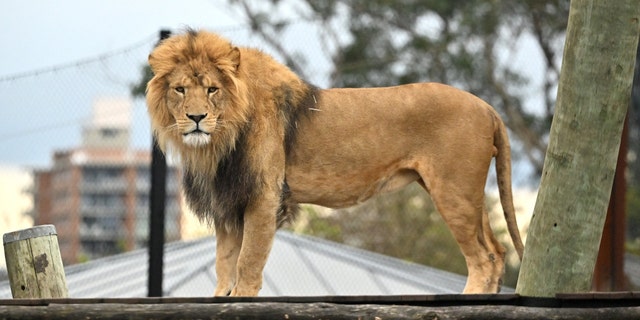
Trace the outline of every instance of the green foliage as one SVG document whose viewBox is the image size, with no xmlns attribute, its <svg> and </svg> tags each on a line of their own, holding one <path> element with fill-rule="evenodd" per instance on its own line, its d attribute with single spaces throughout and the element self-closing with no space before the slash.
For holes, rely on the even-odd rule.
<svg viewBox="0 0 640 320">
<path fill-rule="evenodd" d="M 537 172 L 541 172 L 555 100 L 555 86 L 559 73 L 560 51 L 567 20 L 569 0 L 525 0 L 521 1 L 493 0 L 407 0 L 399 1 L 377 0 L 329 1 L 301 0 L 283 0 L 257 5 L 249 1 L 233 0 L 233 4 L 240 4 L 253 29 L 278 53 L 293 70 L 304 77 L 306 66 L 299 52 L 290 52 L 281 40 L 288 27 L 277 13 L 287 3 L 298 10 L 299 17 L 289 17 L 293 20 L 316 21 L 320 31 L 317 37 L 333 64 L 330 87 L 368 87 L 432 81 L 450 84 L 469 91 L 488 101 L 501 113 L 508 127 L 519 142 L 514 144 Z M 397 193 L 378 198 L 355 208 L 340 210 L 332 214 L 312 207 L 294 228 L 298 231 L 463 274 L 467 273 L 464 260 L 450 232 L 423 191 L 416 185 Z M 534 39 L 533 50 L 544 54 L 543 84 L 536 89 L 531 86 L 532 76 L 514 66 L 508 58 L 525 38 Z M 518 270 L 508 267 L 505 284 L 514 285 Z M 537 100 L 539 105 L 524 107 L 525 101 L 531 94 L 545 97 Z M 503 234 L 507 230 L 501 229 L 497 232 Z"/>
<path fill-rule="evenodd" d="M 306 69 L 304 56 L 290 51 L 282 40 L 290 25 L 283 22 L 301 20 L 317 23 L 319 32 L 316 37 L 324 49 L 324 53 L 333 63 L 330 87 L 361 87 L 394 85 L 413 82 L 441 82 L 456 86 L 476 94 L 494 106 L 503 116 L 506 124 L 521 143 L 516 145 L 537 173 L 541 173 L 546 147 L 546 142 L 552 117 L 559 69 L 561 46 L 568 16 L 569 0 L 527 0 L 519 1 L 497 0 L 407 0 L 399 1 L 377 0 L 329 1 L 301 0 L 281 0 L 258 4 L 244 0 L 235 0 L 230 2 L 242 8 L 253 30 L 284 58 L 287 65 L 304 77 Z M 543 53 L 542 86 L 531 86 L 532 74 L 525 73 L 520 66 L 513 66 L 510 57 L 516 49 L 521 50 L 523 41 L 529 41 L 532 52 Z M 525 107 L 525 102 L 533 95 L 545 97 L 534 101 L 539 104 Z M 294 14 L 278 14 L 285 5 L 296 9 Z"/>
<path fill-rule="evenodd" d="M 89 256 L 85 253 L 78 253 L 76 259 L 78 264 L 84 263 L 90 261 L 90 260 Z"/>
<path fill-rule="evenodd" d="M 313 206 L 306 206 L 298 219 L 291 228 L 293 231 L 327 239 L 436 268 L 466 275 L 466 264 L 458 246 L 450 231 L 425 191 L 415 183 L 397 192 L 378 197 L 352 208 L 336 210 L 331 210 Z M 515 288 L 518 271 L 517 266 L 507 265 L 504 284 Z M 514 252 L 505 228 L 495 228 L 498 239 L 507 239 L 504 245 Z M 487 207 L 497 204 L 499 200 L 488 198 Z M 493 221 L 502 217 L 495 215 Z"/>
<path fill-rule="evenodd" d="M 293 231 L 318 237 L 340 243 L 344 242 L 342 229 L 339 223 L 335 223 L 334 219 L 329 219 L 326 213 L 322 214 L 323 208 L 311 205 L 306 205 L 302 208 L 301 217 L 295 220 L 295 225 L 291 227 Z"/>
<path fill-rule="evenodd" d="M 144 65 L 141 70 L 141 78 L 139 82 L 131 86 L 131 93 L 133 97 L 144 97 L 146 93 L 146 88 L 147 82 L 153 78 L 153 73 L 149 65 Z"/>
<path fill-rule="evenodd" d="M 640 186 L 631 186 L 627 189 L 626 198 L 626 227 L 627 251 L 640 255 Z"/>
<path fill-rule="evenodd" d="M 395 193 L 378 197 L 352 208 L 336 210 L 330 213 L 320 214 L 313 206 L 304 211 L 304 216 L 292 228 L 298 232 L 325 238 L 364 249 L 439 268 L 466 275 L 466 266 L 462 255 L 448 228 L 423 189 L 415 183 L 409 187 Z"/>
</svg>

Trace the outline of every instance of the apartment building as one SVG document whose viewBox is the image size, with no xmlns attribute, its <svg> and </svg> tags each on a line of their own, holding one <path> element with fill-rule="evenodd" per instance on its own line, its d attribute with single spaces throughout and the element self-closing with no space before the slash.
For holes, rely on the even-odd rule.
<svg viewBox="0 0 640 320">
<path fill-rule="evenodd" d="M 150 150 L 133 150 L 129 147 L 130 129 L 127 122 L 117 118 L 105 121 L 110 112 L 126 116 L 126 102 L 119 100 L 100 100 L 94 107 L 94 121 L 84 129 L 80 147 L 53 152 L 52 167 L 34 171 L 34 181 L 32 192 L 34 201 L 33 216 L 35 224 L 52 224 L 56 227 L 61 254 L 65 264 L 71 264 L 147 246 L 149 232 Z M 169 166 L 167 174 L 166 225 L 166 241 L 180 239 L 182 204 L 179 190 L 180 172 L 175 166 Z"/>
</svg>

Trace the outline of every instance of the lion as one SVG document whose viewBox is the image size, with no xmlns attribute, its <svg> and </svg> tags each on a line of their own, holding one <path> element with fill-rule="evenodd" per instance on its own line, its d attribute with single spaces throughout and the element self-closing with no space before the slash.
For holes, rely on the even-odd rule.
<svg viewBox="0 0 640 320">
<path fill-rule="evenodd" d="M 153 132 L 162 151 L 172 150 L 179 156 L 183 169 L 183 189 L 187 203 L 201 220 L 212 224 L 216 234 L 216 295 L 256 296 L 262 285 L 262 275 L 277 229 L 295 216 L 298 204 L 306 203 L 335 208 L 352 206 L 380 194 L 392 192 L 416 181 L 427 191 L 457 241 L 466 260 L 469 275 L 463 293 L 498 293 L 504 268 L 505 249 L 494 237 L 484 205 L 484 190 L 490 165 L 494 157 L 501 203 L 511 238 L 520 257 L 523 249 L 512 201 L 510 147 L 505 125 L 495 110 L 478 97 L 447 85 L 435 83 L 419 83 L 380 88 L 350 88 L 320 89 L 302 80 L 288 68 L 259 50 L 235 46 L 219 35 L 204 31 L 188 30 L 161 42 L 149 55 L 149 63 L 154 75 L 147 85 L 147 103 Z"/>
</svg>

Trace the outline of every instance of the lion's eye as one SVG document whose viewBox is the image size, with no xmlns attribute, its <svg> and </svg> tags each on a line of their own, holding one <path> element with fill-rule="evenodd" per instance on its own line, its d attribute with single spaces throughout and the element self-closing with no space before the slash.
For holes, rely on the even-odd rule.
<svg viewBox="0 0 640 320">
<path fill-rule="evenodd" d="M 216 87 L 208 87 L 207 92 L 209 94 L 210 94 L 214 93 L 218 91 L 218 88 Z"/>
<path fill-rule="evenodd" d="M 183 87 L 175 87 L 174 90 L 179 93 L 184 94 L 185 90 L 185 88 Z"/>
</svg>

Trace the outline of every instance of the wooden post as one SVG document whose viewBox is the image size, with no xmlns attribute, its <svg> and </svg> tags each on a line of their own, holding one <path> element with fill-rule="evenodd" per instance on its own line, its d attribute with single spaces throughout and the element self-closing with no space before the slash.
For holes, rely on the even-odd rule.
<svg viewBox="0 0 640 320">
<path fill-rule="evenodd" d="M 54 225 L 43 225 L 4 234 L 3 239 L 7 269 L 13 298 L 66 298 L 68 293 L 63 265 L 57 240 L 57 234 Z"/>
<path fill-rule="evenodd" d="M 571 1 L 566 40 L 558 91 L 557 103 L 551 128 L 539 191 L 528 235 L 516 290 L 521 296 L 552 297 L 559 293 L 585 292 L 590 290 L 594 269 L 612 187 L 625 115 L 628 108 L 636 54 L 640 32 L 640 7 L 637 0 L 611 0 L 607 1 Z"/>
</svg>

